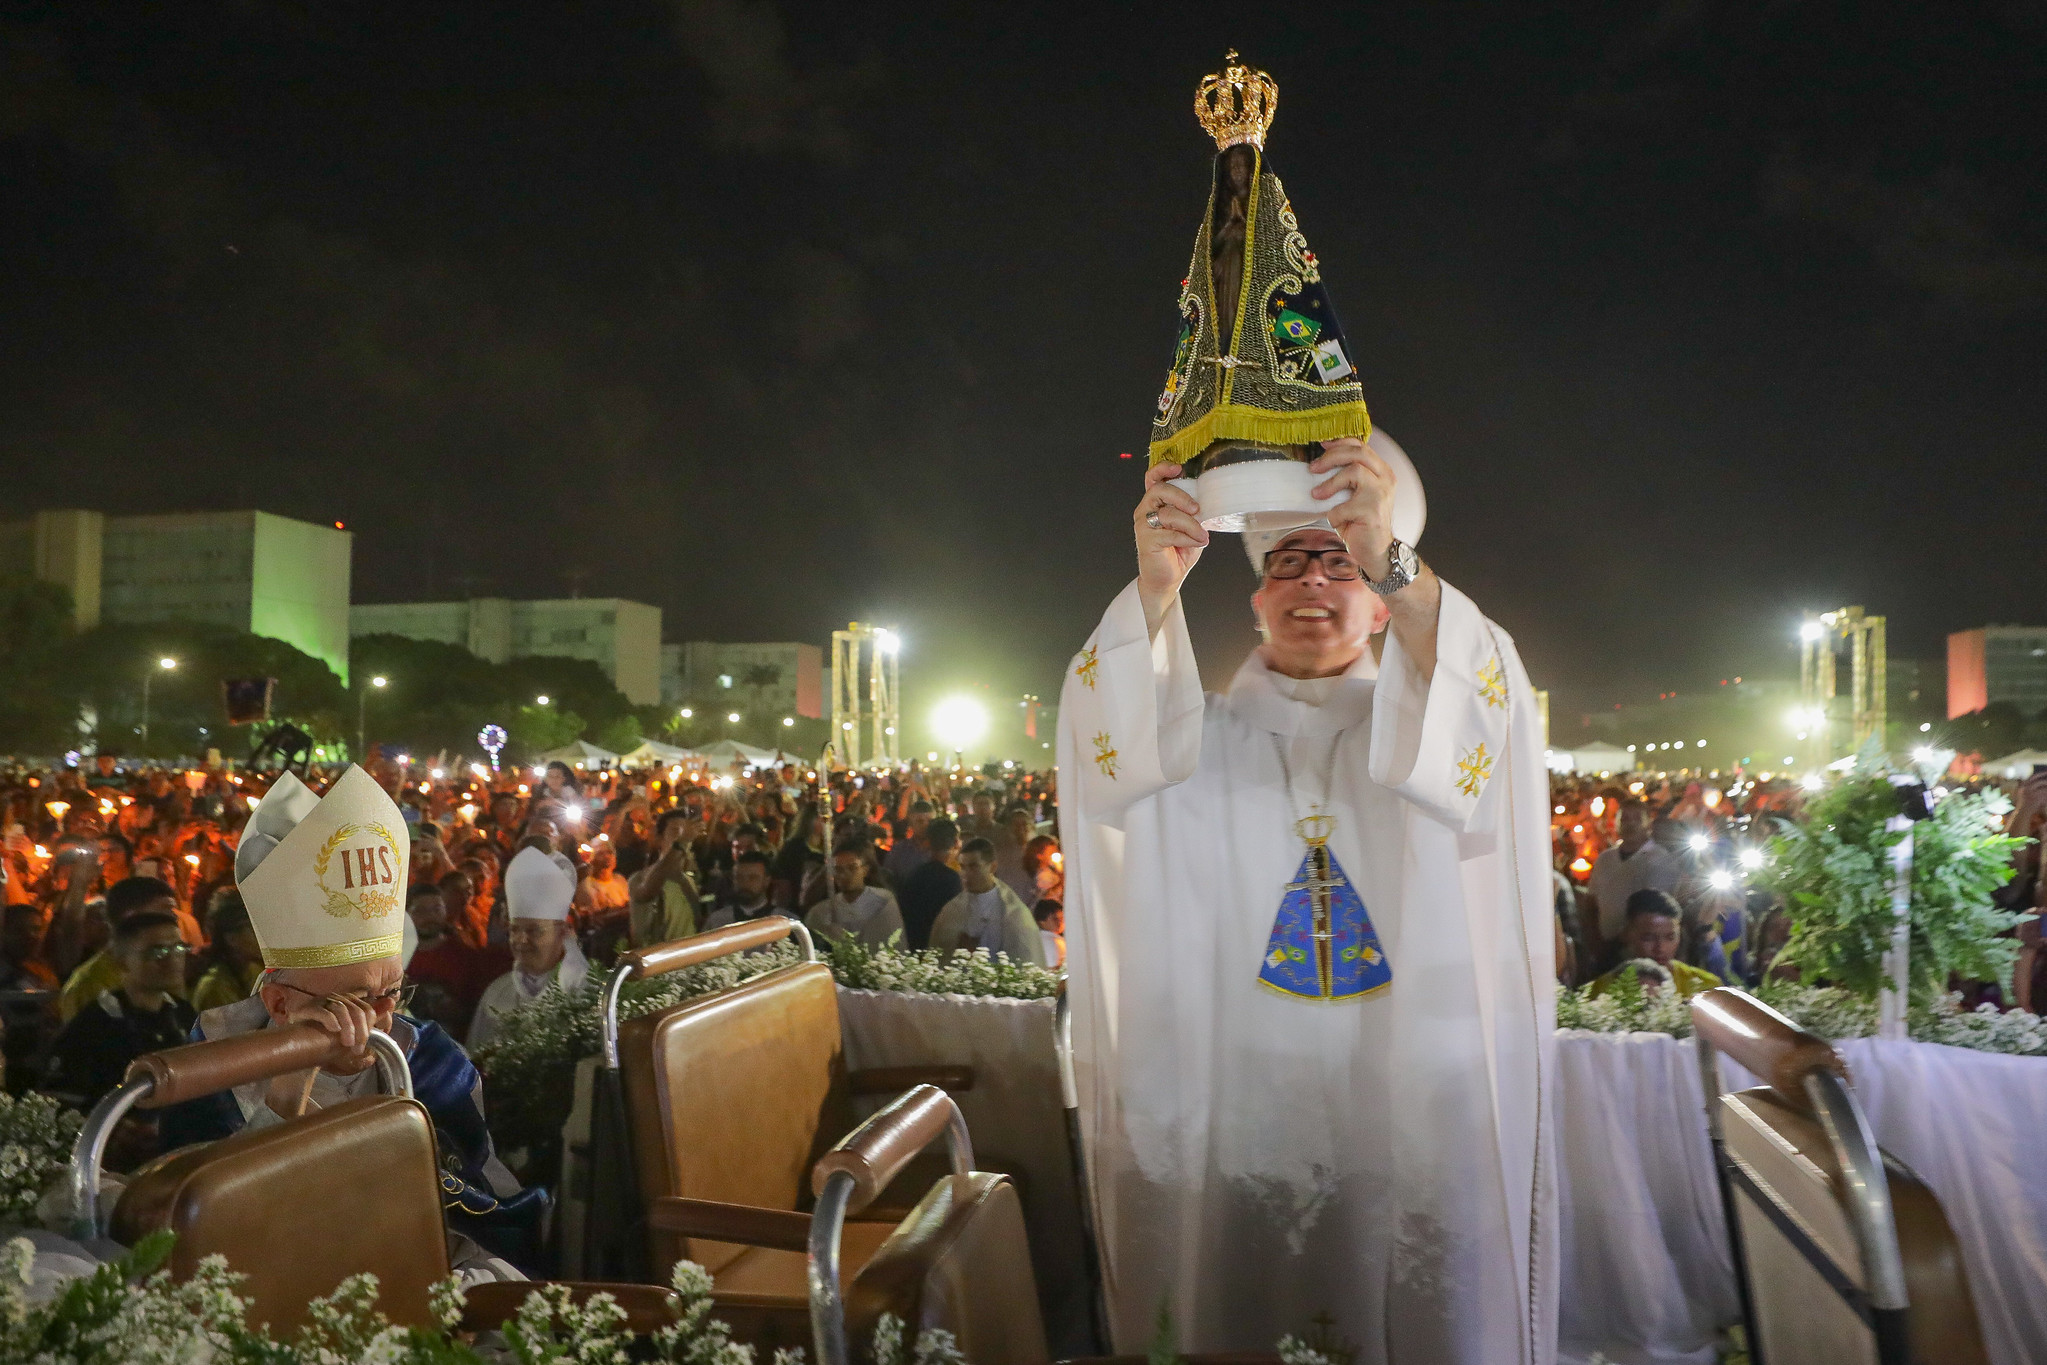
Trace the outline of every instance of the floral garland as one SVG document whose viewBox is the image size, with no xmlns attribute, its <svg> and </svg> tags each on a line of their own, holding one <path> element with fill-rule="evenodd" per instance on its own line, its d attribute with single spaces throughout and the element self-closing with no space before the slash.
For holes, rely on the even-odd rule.
<svg viewBox="0 0 2047 1365">
<path fill-rule="evenodd" d="M 487 1358 L 455 1332 L 464 1308 L 462 1289 L 453 1277 L 433 1287 L 430 1296 L 437 1327 L 394 1326 L 378 1309 L 375 1275 L 351 1275 L 329 1295 L 311 1301 L 308 1324 L 284 1341 L 245 1321 L 249 1302 L 237 1292 L 243 1279 L 218 1256 L 207 1257 L 186 1282 L 173 1282 L 165 1269 L 175 1234 L 160 1231 L 144 1239 L 127 1256 L 71 1281 L 45 1302 L 34 1302 L 30 1290 L 34 1248 L 26 1238 L 0 1246 L 0 1360 L 50 1365 L 479 1365 L 507 1357 L 515 1365 L 621 1365 L 633 1359 L 670 1365 L 754 1365 L 755 1348 L 733 1342 L 726 1324 L 711 1316 L 712 1277 L 697 1264 L 678 1262 L 670 1281 L 682 1302 L 677 1319 L 644 1338 L 627 1331 L 625 1312 L 608 1293 L 575 1304 L 568 1285 L 539 1285 L 501 1329 L 506 1349 Z M 967 1365 L 949 1333 L 926 1330 L 907 1351 L 901 1320 L 884 1316 L 872 1346 L 876 1365 Z M 797 1365 L 804 1353 L 777 1351 L 774 1365 Z"/>
<path fill-rule="evenodd" d="M 500 1032 L 474 1056 L 486 1084 L 486 1110 L 497 1147 L 509 1151 L 556 1141 L 571 1107 L 576 1065 L 600 1049 L 604 979 L 595 972 L 573 991 L 552 986 L 531 1004 L 502 1018 Z M 1023 1000 L 1046 999 L 1058 994 L 1062 977 L 1055 971 L 980 950 L 967 955 L 893 947 L 870 949 L 851 939 L 820 946 L 838 983 L 848 988 L 922 994 L 952 994 Z M 720 958 L 689 968 L 625 985 L 618 1014 L 622 1023 L 798 963 L 802 955 L 793 943 L 786 941 L 755 952 Z"/>
<path fill-rule="evenodd" d="M 2002 1054 L 2047 1056 L 2047 1018 L 2025 1011 L 2001 1011 L 1989 1003 L 1965 1011 L 1959 995 L 1948 995 L 1930 1003 L 1914 1003 L 1908 1011 L 1907 1028 L 1912 1040 Z M 1672 992 L 1646 992 L 1626 973 L 1605 994 L 1591 999 L 1582 989 L 1561 992 L 1558 1001 L 1557 1027 L 1603 1033 L 1655 1032 L 1683 1038 L 1691 1036 L 1689 1005 Z M 1877 1005 L 1843 988 L 1769 981 L 1754 992 L 1760 999 L 1806 1029 L 1832 1041 L 1874 1036 L 1877 1026 Z"/>
<path fill-rule="evenodd" d="M 1036 964 L 1014 961 L 1004 955 L 980 948 L 970 953 L 949 953 L 934 949 L 908 950 L 892 945 L 871 949 L 850 937 L 823 948 L 839 984 L 848 988 L 918 994 L 955 995 L 1022 1000 L 1050 999 L 1058 995 L 1063 978 L 1060 973 Z"/>
<path fill-rule="evenodd" d="M 0 1092 L 0 1225 L 28 1225 L 34 1220 L 36 1205 L 51 1178 L 68 1166 L 74 1142 L 83 1122 L 83 1115 L 46 1096 L 30 1093 L 17 1099 Z"/>
</svg>

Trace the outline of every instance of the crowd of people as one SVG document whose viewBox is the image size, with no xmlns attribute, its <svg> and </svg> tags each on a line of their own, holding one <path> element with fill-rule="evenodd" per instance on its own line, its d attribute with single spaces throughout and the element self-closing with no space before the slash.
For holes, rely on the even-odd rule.
<svg viewBox="0 0 2047 1365">
<path fill-rule="evenodd" d="M 539 768 L 432 767 L 386 757 L 367 768 L 402 810 L 410 840 L 407 950 L 397 1012 L 437 1029 L 459 1053 L 488 1045 L 505 1019 L 557 984 L 571 989 L 624 951 L 774 914 L 802 919 L 819 938 L 948 951 L 982 948 L 1053 967 L 1064 965 L 1063 860 L 1055 834 L 1056 782 L 1053 773 L 924 770 L 819 774 L 798 763 L 721 773 L 679 769 L 576 771 L 558 762 Z M 133 1057 L 207 1034 L 201 1017 L 251 1005 L 265 979 L 261 951 L 235 879 L 236 851 L 269 781 L 246 771 L 135 765 L 102 754 L 80 766 L 0 773 L 0 1009 L 8 1090 L 41 1089 L 85 1108 L 119 1083 Z M 1785 907 L 1754 879 L 1778 822 L 1795 817 L 1805 792 L 1794 781 L 1699 780 L 1632 774 L 1608 781 L 1559 774 L 1551 784 L 1558 981 L 1602 995 L 1631 974 L 1648 990 L 1696 991 L 1797 972 L 1775 962 L 1791 928 Z M 2046 999 L 2038 914 L 2024 922 L 2015 1000 L 1982 985 L 1976 997 L 2026 1008 Z M 2008 909 L 2044 910 L 2038 843 L 2026 846 L 2002 899 Z M 2019 790 L 2010 832 L 2037 839 L 2047 825 L 2047 776 Z M 144 1155 L 161 1135 L 133 1135 Z"/>
<path fill-rule="evenodd" d="M 1625 774 L 1619 781 L 1557 774 L 1551 785 L 1558 978 L 1561 985 L 1604 995 L 1629 971 L 1651 992 L 1669 985 L 1685 998 L 1721 983 L 1753 988 L 1768 978 L 1797 979 L 1797 966 L 1776 961 L 1791 932 L 1789 908 L 1754 878 L 1767 859 L 1770 839 L 1798 815 L 1808 788 L 1793 777 L 1716 779 Z M 2047 1003 L 2040 925 L 2047 912 L 2047 884 L 2039 876 L 2039 840 L 2047 823 L 2047 777 L 2035 777 L 2019 788 L 2007 832 L 2033 841 L 2018 853 L 2014 878 L 1997 896 L 2004 909 L 2031 913 L 2014 934 L 2023 947 L 2011 999 L 1998 983 L 1956 982 L 1970 1002 L 2031 1009 Z"/>
<path fill-rule="evenodd" d="M 611 964 L 620 952 L 771 914 L 801 918 L 818 937 L 941 951 L 984 948 L 1055 968 L 1063 963 L 1063 860 L 1053 833 L 1056 790 L 1051 774 L 930 770 L 826 774 L 796 764 L 720 773 L 679 769 L 576 771 L 559 762 L 536 768 L 430 767 L 386 757 L 367 768 L 398 804 L 409 831 L 408 944 L 400 1011 L 472 1051 L 490 1042 L 507 1014 Z M 128 764 L 103 754 L 75 768 L 18 769 L 0 776 L 1 1009 L 8 1089 L 40 1088 L 85 1108 L 118 1083 L 133 1057 L 204 1034 L 200 1016 L 251 1000 L 264 976 L 261 953 L 235 878 L 236 849 L 269 784 L 260 774 Z M 528 848 L 553 867 L 514 866 Z M 560 894 L 541 883 L 558 872 Z"/>
</svg>

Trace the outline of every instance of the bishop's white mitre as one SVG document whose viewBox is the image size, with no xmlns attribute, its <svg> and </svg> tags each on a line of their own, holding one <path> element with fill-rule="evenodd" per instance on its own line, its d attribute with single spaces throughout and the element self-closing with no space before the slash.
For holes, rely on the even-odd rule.
<svg viewBox="0 0 2047 1365">
<path fill-rule="evenodd" d="M 566 920 L 577 888 L 576 876 L 562 865 L 566 861 L 532 846 L 521 850 L 507 865 L 504 883 L 509 918 L 560 921 Z"/>
<path fill-rule="evenodd" d="M 325 967 L 400 955 L 403 943 L 404 891 L 408 883 L 409 849 L 403 818 L 388 793 L 362 769 L 352 764 L 321 798 L 290 772 L 280 776 L 263 798 L 244 831 L 236 856 L 236 876 L 268 969 Z"/>
</svg>

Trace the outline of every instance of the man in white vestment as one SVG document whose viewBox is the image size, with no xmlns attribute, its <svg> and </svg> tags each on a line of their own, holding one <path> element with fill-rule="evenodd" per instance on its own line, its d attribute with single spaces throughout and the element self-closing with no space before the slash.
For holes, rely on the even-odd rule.
<svg viewBox="0 0 2047 1365">
<path fill-rule="evenodd" d="M 864 848 L 844 845 L 835 848 L 832 861 L 833 893 L 810 910 L 805 921 L 813 932 L 833 941 L 852 937 L 868 948 L 881 948 L 903 932 L 903 920 L 894 895 L 886 889 L 867 885 L 868 860 Z"/>
<path fill-rule="evenodd" d="M 996 851 L 990 838 L 976 837 L 967 840 L 960 848 L 959 863 L 962 891 L 940 910 L 931 928 L 930 947 L 948 952 L 983 949 L 1002 954 L 1015 962 L 1045 965 L 1043 941 L 1029 907 L 996 873 Z"/>
<path fill-rule="evenodd" d="M 499 1033 L 504 1018 L 535 1003 L 550 986 L 558 985 L 565 991 L 574 991 L 588 975 L 588 961 L 566 921 L 578 887 L 574 874 L 562 865 L 567 860 L 533 847 L 525 847 L 506 865 L 505 888 L 513 969 L 492 982 L 480 998 L 467 1037 L 471 1051 L 488 1044 Z"/>
<path fill-rule="evenodd" d="M 1511 639 L 1394 537 L 1395 471 L 1362 440 L 1326 442 L 1315 497 L 1351 494 L 1315 526 L 1245 538 L 1261 577 L 1252 602 L 1264 639 L 1223 694 L 1204 697 L 1177 592 L 1209 540 L 1173 463 L 1154 467 L 1133 518 L 1140 569 L 1072 662 L 1060 702 L 1061 841 L 1067 855 L 1067 963 L 1086 1146 L 1118 1351 L 1143 1350 L 1167 1305 L 1181 1350 L 1264 1350 L 1326 1313 L 1360 1365 L 1542 1365 L 1556 1354 L 1556 1214 L 1551 1152 L 1553 961 L 1545 772 L 1533 695 Z"/>
</svg>

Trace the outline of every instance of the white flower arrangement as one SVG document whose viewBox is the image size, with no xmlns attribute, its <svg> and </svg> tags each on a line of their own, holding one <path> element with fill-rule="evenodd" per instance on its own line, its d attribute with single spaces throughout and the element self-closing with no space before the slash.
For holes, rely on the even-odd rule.
<svg viewBox="0 0 2047 1365">
<path fill-rule="evenodd" d="M 51 1178 L 67 1166 L 84 1116 L 46 1096 L 30 1093 L 17 1099 L 0 1092 L 0 1225 L 26 1226 L 34 1222 L 36 1205 Z"/>
<path fill-rule="evenodd" d="M 463 1292 L 453 1278 L 435 1286 L 430 1297 L 438 1323 L 433 1329 L 394 1325 L 377 1309 L 378 1289 L 374 1275 L 355 1275 L 309 1305 L 309 1323 L 283 1341 L 245 1321 L 249 1303 L 238 1291 L 242 1279 L 218 1255 L 203 1260 L 190 1280 L 176 1284 L 164 1269 L 175 1235 L 164 1231 L 144 1239 L 129 1256 L 69 1282 L 45 1302 L 33 1302 L 28 1292 L 34 1251 L 27 1238 L 0 1245 L 0 1360 L 45 1365 L 479 1365 L 508 1359 L 511 1365 L 623 1365 L 632 1360 L 672 1365 L 755 1365 L 754 1348 L 733 1342 L 726 1324 L 711 1316 L 711 1277 L 698 1265 L 681 1261 L 670 1277 L 682 1310 L 675 1321 L 642 1338 L 627 1331 L 625 1312 L 610 1295 L 600 1293 L 576 1304 L 567 1285 L 538 1285 L 503 1328 L 504 1351 L 484 1355 L 455 1331 L 463 1310 Z M 903 1357 L 901 1321 L 884 1318 L 875 1344 L 880 1365 L 965 1365 L 946 1333 L 923 1333 L 913 1358 Z M 800 1352 L 777 1352 L 774 1365 L 798 1365 Z M 883 1334 L 893 1343 L 893 1356 L 881 1356 Z"/>
<path fill-rule="evenodd" d="M 1586 989 L 1561 991 L 1557 1004 L 1557 1022 L 1559 1029 L 1580 1029 L 1604 1033 L 1654 1032 L 1689 1038 L 1691 1030 L 1688 1005 L 1673 988 L 1645 992 L 1636 973 L 1623 971 L 1608 990 L 1595 998 Z"/>
<path fill-rule="evenodd" d="M 1948 994 L 1928 1005 L 1913 1004 L 1907 1019 L 1908 1034 L 1913 1040 L 2010 1055 L 2047 1055 L 2047 1017 L 2021 1010 L 2001 1011 L 1989 1003 L 1965 1011 L 1957 994 Z M 1626 977 L 1599 998 L 1588 998 L 1582 989 L 1562 992 L 1558 1000 L 1558 1027 L 1604 1033 L 1657 1032 L 1685 1039 L 1691 1035 L 1689 1007 L 1672 992 L 1630 991 Z M 1755 995 L 1800 1026 L 1833 1042 L 1875 1035 L 1877 1024 L 1877 1004 L 1843 988 L 1771 981 L 1758 988 Z"/>
<path fill-rule="evenodd" d="M 571 1104 L 575 1065 L 600 1049 L 604 979 L 595 971 L 576 990 L 564 992 L 556 985 L 531 1004 L 502 1018 L 500 1032 L 474 1055 L 486 1083 L 486 1112 L 500 1151 L 547 1143 L 558 1136 Z M 1056 996 L 1062 979 L 1058 972 L 981 950 L 968 954 L 905 950 L 892 944 L 874 950 L 848 939 L 819 949 L 840 985 L 855 989 L 1032 1000 Z M 800 949 L 786 941 L 753 952 L 716 959 L 698 966 L 627 984 L 621 994 L 620 1022 L 664 1010 L 682 1001 L 736 986 L 755 977 L 800 962 Z"/>
<path fill-rule="evenodd" d="M 908 950 L 893 944 L 871 949 L 850 938 L 825 948 L 836 980 L 847 988 L 936 995 L 945 994 L 1021 1000 L 1049 999 L 1059 994 L 1062 974 L 1037 964 L 1013 961 L 1006 955 L 981 948 L 968 953 L 949 953 L 934 949 Z"/>
</svg>

